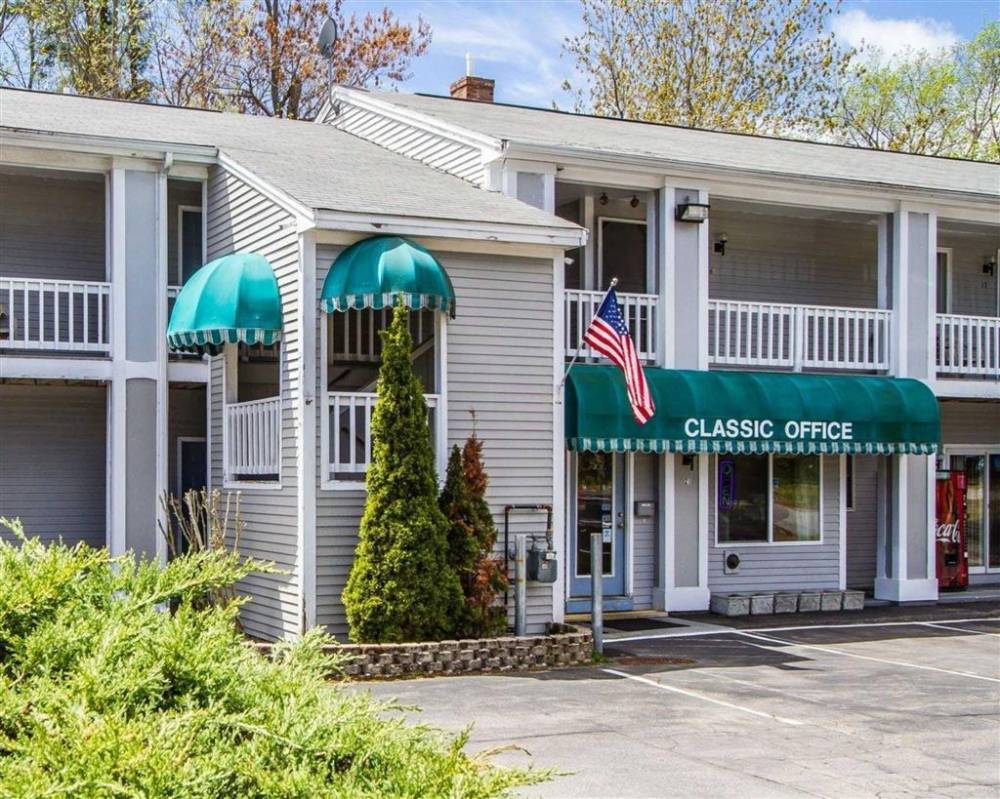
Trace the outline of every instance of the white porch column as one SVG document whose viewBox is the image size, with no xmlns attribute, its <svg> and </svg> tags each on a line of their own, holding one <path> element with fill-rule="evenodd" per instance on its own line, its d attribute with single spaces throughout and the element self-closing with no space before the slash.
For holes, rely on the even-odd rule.
<svg viewBox="0 0 1000 799">
<path fill-rule="evenodd" d="M 147 556 L 165 558 L 166 548 L 156 524 L 161 515 L 159 496 L 166 487 L 167 378 L 166 373 L 166 174 L 160 171 L 125 168 L 117 163 L 112 168 L 110 184 L 110 246 L 112 377 L 109 394 L 108 489 L 108 549 L 115 555 L 131 550 Z"/>
<path fill-rule="evenodd" d="M 895 601 L 934 600 L 938 597 L 934 553 L 934 457 L 921 455 L 893 455 L 879 490 L 884 523 L 880 525 L 878 567 L 875 585 L 875 597 Z M 935 213 L 916 209 L 902 202 L 890 221 L 889 287 L 894 311 L 891 341 L 892 375 L 923 380 L 933 388 L 935 380 L 936 242 L 936 218 Z"/>
<path fill-rule="evenodd" d="M 695 187 L 687 188 L 666 184 L 659 194 L 658 212 L 660 317 L 658 341 L 661 367 L 668 368 L 703 370 L 708 368 L 708 225 L 675 221 L 676 204 L 687 202 L 708 203 L 708 191 Z M 658 566 L 654 603 L 657 608 L 674 611 L 708 609 L 709 589 L 707 583 L 708 544 L 708 488 L 710 476 L 707 455 L 688 457 L 674 453 L 663 455 L 660 505 L 658 515 L 661 561 Z"/>
</svg>

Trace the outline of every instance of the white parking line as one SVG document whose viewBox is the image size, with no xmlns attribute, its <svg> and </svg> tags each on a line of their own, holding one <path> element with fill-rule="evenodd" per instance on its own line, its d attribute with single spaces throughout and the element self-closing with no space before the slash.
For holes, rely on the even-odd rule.
<svg viewBox="0 0 1000 799">
<path fill-rule="evenodd" d="M 655 688 L 711 703 L 792 726 L 801 726 L 804 722 L 779 716 L 728 702 L 698 693 L 654 681 L 647 678 L 604 667 L 603 672 L 616 676 L 645 684 Z"/>
<path fill-rule="evenodd" d="M 935 628 L 957 631 L 977 635 L 982 635 L 996 637 L 1000 638 L 1000 634 L 980 630 L 958 627 L 942 623 L 930 621 L 932 622 L 921 622 L 920 625 Z"/>
<path fill-rule="evenodd" d="M 748 631 L 734 631 L 739 635 L 786 647 L 806 649 L 886 664 L 921 670 L 930 671 L 996 683 L 1000 683 L 1000 679 L 977 674 L 894 660 L 879 658 L 841 650 L 830 647 L 799 643 L 752 633 Z"/>
<path fill-rule="evenodd" d="M 679 638 L 738 633 L 763 633 L 808 630 L 813 629 L 838 629 L 872 627 L 911 626 L 936 622 L 932 620 L 926 622 L 910 621 L 876 622 L 863 622 L 832 624 L 822 624 L 750 628 L 742 630 L 721 625 L 709 630 L 704 629 L 623 637 L 605 638 L 608 644 L 672 638 Z M 1000 617 L 949 619 L 949 623 L 955 624 L 979 622 L 1000 622 Z"/>
</svg>

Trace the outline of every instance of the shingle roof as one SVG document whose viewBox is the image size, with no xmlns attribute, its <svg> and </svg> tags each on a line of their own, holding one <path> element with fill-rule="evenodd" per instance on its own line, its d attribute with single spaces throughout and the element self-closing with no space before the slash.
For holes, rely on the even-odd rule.
<svg viewBox="0 0 1000 799">
<path fill-rule="evenodd" d="M 728 170 L 960 193 L 1000 197 L 1000 165 L 774 138 L 727 133 L 580 115 L 516 106 L 470 102 L 449 98 L 381 91 L 365 93 L 373 98 L 482 135 L 511 143 L 542 148 L 578 150 L 582 153 L 655 159 L 696 167 L 716 167 Z"/>
<path fill-rule="evenodd" d="M 482 189 L 329 126 L 306 122 L 18 90 L 0 89 L 0 129 L 136 140 L 158 144 L 195 145 L 215 148 L 260 178 L 311 209 L 472 222 L 505 223 L 571 231 L 578 227 L 515 199 Z"/>
</svg>

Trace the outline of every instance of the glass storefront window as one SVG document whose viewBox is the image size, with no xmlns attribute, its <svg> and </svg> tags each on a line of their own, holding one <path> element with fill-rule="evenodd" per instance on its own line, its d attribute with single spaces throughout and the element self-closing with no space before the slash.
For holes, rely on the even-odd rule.
<svg viewBox="0 0 1000 799">
<path fill-rule="evenodd" d="M 1000 454 L 992 453 L 988 456 L 989 463 L 988 474 L 989 511 L 988 562 L 989 568 L 1000 568 Z"/>
<path fill-rule="evenodd" d="M 819 541 L 821 536 L 820 513 L 820 456 L 755 456 L 725 455 L 718 458 L 716 491 L 717 539 L 719 544 L 738 543 L 786 543 Z"/>
<path fill-rule="evenodd" d="M 772 487 L 773 493 L 772 516 L 772 541 L 779 542 L 820 541 L 820 474 L 819 456 L 774 456 L 772 468 Z"/>
<path fill-rule="evenodd" d="M 766 542 L 768 538 L 768 458 L 764 456 L 727 456 L 718 458 L 718 477 L 716 498 L 719 542 Z"/>
<path fill-rule="evenodd" d="M 984 542 L 985 510 L 984 499 L 985 457 L 980 455 L 954 455 L 952 459 L 952 468 L 964 472 L 966 477 L 966 495 L 965 538 L 969 567 L 984 566 Z"/>
</svg>

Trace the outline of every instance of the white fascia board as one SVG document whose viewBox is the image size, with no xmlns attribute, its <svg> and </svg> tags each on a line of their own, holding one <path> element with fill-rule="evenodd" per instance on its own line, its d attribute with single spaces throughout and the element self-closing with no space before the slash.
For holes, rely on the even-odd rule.
<svg viewBox="0 0 1000 799">
<path fill-rule="evenodd" d="M 0 379 L 72 380 L 106 382 L 112 379 L 112 362 L 108 359 L 59 357 L 4 356 L 0 361 Z"/>
<path fill-rule="evenodd" d="M 460 143 L 476 145 L 483 149 L 484 154 L 500 154 L 505 148 L 504 140 L 443 121 L 416 111 L 374 98 L 370 93 L 338 86 L 331 91 L 332 102 L 341 102 L 403 122 L 407 123 L 426 131 Z M 327 101 L 316 119 L 324 119 L 326 114 L 334 114 L 331 105 Z"/>
<path fill-rule="evenodd" d="M 23 144 L 31 147 L 112 156 L 162 160 L 166 153 L 172 153 L 175 158 L 196 163 L 211 164 L 216 161 L 217 149 L 213 146 L 123 138 L 8 128 L 0 128 L 3 132 L 4 144 Z"/>
<path fill-rule="evenodd" d="M 1000 400 L 1000 380 L 969 380 L 949 378 L 937 378 L 933 383 L 932 387 L 938 399 L 979 399 Z"/>
<path fill-rule="evenodd" d="M 372 234 L 392 234 L 446 238 L 477 239 L 516 243 L 553 245 L 568 248 L 584 246 L 587 239 L 587 231 L 582 228 L 562 228 L 526 225 L 489 223 L 484 221 L 471 222 L 459 220 L 439 219 L 345 212 L 328 210 L 317 210 L 315 220 L 318 229 L 350 231 Z"/>
<path fill-rule="evenodd" d="M 613 171 L 624 166 L 643 171 L 702 180 L 717 178 L 736 182 L 740 176 L 815 187 L 839 187 L 867 191 L 883 191 L 897 200 L 902 196 L 912 196 L 915 201 L 925 200 L 937 207 L 943 202 L 987 203 L 995 209 L 998 205 L 997 195 L 900 184 L 894 184 L 756 169 L 698 163 L 686 160 L 610 152 L 591 148 L 571 147 L 558 147 L 517 142 L 506 142 L 504 157 L 526 160 L 556 161 L 560 164 L 574 164 Z"/>
<path fill-rule="evenodd" d="M 208 360 L 187 360 L 167 361 L 167 376 L 168 382 L 200 383 L 207 384 L 209 380 L 210 366 Z"/>
<path fill-rule="evenodd" d="M 315 226 L 315 211 L 276 187 L 245 167 L 220 149 L 218 156 L 218 162 L 220 166 L 273 202 L 296 218 L 298 232 L 303 232 Z"/>
</svg>

